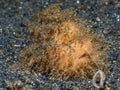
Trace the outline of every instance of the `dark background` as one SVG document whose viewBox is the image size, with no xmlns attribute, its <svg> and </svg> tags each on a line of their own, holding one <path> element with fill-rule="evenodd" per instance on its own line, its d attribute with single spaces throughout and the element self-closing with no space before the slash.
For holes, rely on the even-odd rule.
<svg viewBox="0 0 120 90">
<path fill-rule="evenodd" d="M 120 90 L 120 0 L 0 0 L 0 90 L 6 90 L 9 85 L 10 87 L 10 84 L 15 84 L 21 85 L 30 89 L 37 90 L 96 90 L 96 89 L 92 84 L 91 80 L 87 79 L 81 81 L 75 80 L 68 81 L 60 80 L 51 81 L 49 77 L 42 76 L 40 75 L 37 77 L 29 72 L 23 73 L 18 71 L 17 73 L 14 69 L 16 68 L 11 68 L 14 64 L 20 61 L 19 56 L 21 50 L 27 45 L 29 45 L 30 41 L 28 38 L 28 30 L 27 25 L 33 21 L 34 19 L 34 15 L 38 13 L 49 5 L 56 3 L 63 2 L 63 7 L 61 8 L 68 8 L 73 7 L 77 12 L 80 19 L 87 20 L 87 24 L 86 27 L 90 27 L 94 30 L 93 31 L 100 35 L 105 37 L 105 38 L 109 43 L 108 45 L 110 46 L 109 63 L 111 63 L 110 68 L 110 74 L 106 76 L 106 82 L 105 80 L 106 85 L 110 87 L 110 90 Z"/>
</svg>

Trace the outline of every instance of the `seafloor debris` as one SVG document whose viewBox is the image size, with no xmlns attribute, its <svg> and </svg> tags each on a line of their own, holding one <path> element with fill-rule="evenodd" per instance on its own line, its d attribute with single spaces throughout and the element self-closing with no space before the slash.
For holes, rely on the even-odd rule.
<svg viewBox="0 0 120 90">
<path fill-rule="evenodd" d="M 62 5 L 60 4 L 56 4 L 50 6 L 35 16 L 35 21 L 28 26 L 29 28 L 29 36 L 32 41 L 32 43 L 23 50 L 20 56 L 21 58 L 21 64 L 20 69 L 23 70 L 31 70 L 36 72 L 40 72 L 42 74 L 50 76 L 54 78 L 61 78 L 65 79 L 76 78 L 86 78 L 84 77 L 92 78 L 92 77 L 96 71 L 100 69 L 101 70 L 106 72 L 107 74 L 108 70 L 108 62 L 106 62 L 108 55 L 107 50 L 107 46 L 106 44 L 101 37 L 93 33 L 90 29 L 85 27 L 85 21 L 81 20 L 77 17 L 76 11 L 73 9 L 66 9 L 62 10 L 60 6 Z"/>
<path fill-rule="evenodd" d="M 93 77 L 92 81 L 94 86 L 98 89 L 103 88 L 104 88 L 105 75 L 104 72 L 103 72 L 100 70 L 98 70 Z M 100 85 L 98 85 L 97 86 L 96 81 L 98 74 L 100 78 Z"/>
</svg>

